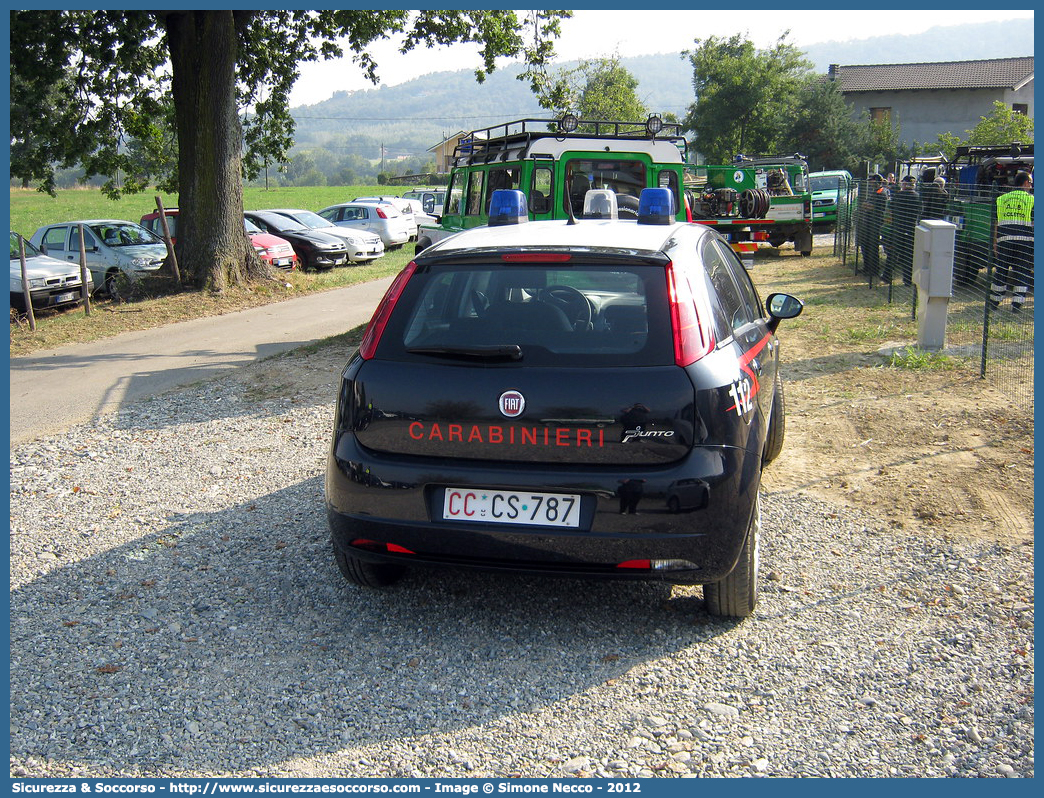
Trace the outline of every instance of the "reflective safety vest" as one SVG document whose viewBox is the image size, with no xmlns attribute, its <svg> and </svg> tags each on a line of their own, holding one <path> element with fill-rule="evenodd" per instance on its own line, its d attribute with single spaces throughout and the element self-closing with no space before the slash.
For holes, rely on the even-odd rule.
<svg viewBox="0 0 1044 798">
<path fill-rule="evenodd" d="M 996 199 L 997 217 L 998 225 L 1012 224 L 1031 225 L 1033 218 L 1034 196 L 1021 189 L 1017 189 L 1001 195 Z"/>
<path fill-rule="evenodd" d="M 1033 216 L 1034 196 L 1023 190 L 1017 189 L 999 196 L 996 201 L 997 217 L 997 243 L 1020 242 L 1034 242 Z"/>
</svg>

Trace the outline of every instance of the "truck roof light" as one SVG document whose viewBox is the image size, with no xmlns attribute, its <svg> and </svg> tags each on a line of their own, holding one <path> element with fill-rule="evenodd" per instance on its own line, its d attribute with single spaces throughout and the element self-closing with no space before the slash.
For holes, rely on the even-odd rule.
<svg viewBox="0 0 1044 798">
<path fill-rule="evenodd" d="M 618 219 L 618 212 L 617 196 L 614 191 L 603 189 L 590 189 L 585 193 L 584 202 L 583 217 L 587 219 Z"/>
<path fill-rule="evenodd" d="M 572 133 L 577 129 L 579 121 L 577 117 L 573 114 L 564 114 L 559 121 L 559 131 L 563 133 Z"/>
<path fill-rule="evenodd" d="M 528 221 L 528 208 L 524 193 L 518 190 L 498 189 L 492 193 L 490 205 L 488 227 L 519 224 Z"/>
<path fill-rule="evenodd" d="M 669 188 L 643 188 L 639 199 L 638 224 L 672 224 L 675 220 L 674 196 Z"/>
</svg>

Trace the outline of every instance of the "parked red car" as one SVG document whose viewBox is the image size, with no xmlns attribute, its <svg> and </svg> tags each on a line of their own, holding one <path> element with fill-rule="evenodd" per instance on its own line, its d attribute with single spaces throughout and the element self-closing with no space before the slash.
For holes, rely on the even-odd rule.
<svg viewBox="0 0 1044 798">
<path fill-rule="evenodd" d="M 265 232 L 248 220 L 244 220 L 246 231 L 261 260 L 272 266 L 288 270 L 294 270 L 298 264 L 298 257 L 289 241 Z M 162 238 L 163 232 L 159 212 L 155 211 L 141 217 L 140 224 Z M 166 209 L 167 224 L 172 243 L 176 242 L 179 210 L 175 208 Z"/>
</svg>

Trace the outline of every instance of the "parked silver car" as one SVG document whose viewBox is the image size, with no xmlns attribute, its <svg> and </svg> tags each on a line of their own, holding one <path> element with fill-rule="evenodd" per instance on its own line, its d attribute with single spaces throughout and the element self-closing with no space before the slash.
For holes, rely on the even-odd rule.
<svg viewBox="0 0 1044 798">
<path fill-rule="evenodd" d="M 411 224 L 395 205 L 383 202 L 372 202 L 354 201 L 330 206 L 320 211 L 318 215 L 338 226 L 355 230 L 363 230 L 378 234 L 384 243 L 386 249 L 396 248 L 407 242 L 416 233 Z"/>
<path fill-rule="evenodd" d="M 20 241 L 24 247 L 27 280 L 29 285 L 30 299 L 33 308 L 50 308 L 75 304 L 81 300 L 82 279 L 78 262 L 74 265 L 42 254 L 34 245 L 11 230 L 10 235 L 10 289 L 11 307 L 21 311 L 27 310 L 23 292 L 21 276 Z M 88 293 L 93 289 L 93 282 L 88 270 Z"/>
<path fill-rule="evenodd" d="M 121 274 L 134 281 L 145 275 L 158 272 L 167 257 L 166 245 L 152 232 L 138 224 L 124 220 L 85 220 L 64 222 L 42 226 L 31 236 L 31 242 L 45 254 L 61 260 L 79 262 L 79 225 L 83 225 L 83 238 L 87 264 L 95 284 L 111 295 L 115 293 Z"/>
<path fill-rule="evenodd" d="M 384 255 L 385 249 L 384 243 L 379 235 L 365 230 L 341 227 L 311 211 L 300 209 L 272 209 L 272 213 L 278 213 L 291 219 L 310 229 L 336 236 L 344 240 L 347 248 L 348 260 L 352 263 L 368 262 Z"/>
</svg>

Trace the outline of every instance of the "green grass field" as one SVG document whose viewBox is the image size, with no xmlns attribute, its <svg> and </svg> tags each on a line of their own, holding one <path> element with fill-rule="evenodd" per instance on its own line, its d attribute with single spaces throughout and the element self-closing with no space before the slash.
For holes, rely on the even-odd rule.
<svg viewBox="0 0 1044 798">
<path fill-rule="evenodd" d="M 101 218 L 126 220 L 137 222 L 142 216 L 155 210 L 155 191 L 125 196 L 117 201 L 108 200 L 98 189 L 80 189 L 58 190 L 56 198 L 31 189 L 10 189 L 10 228 L 28 238 L 41 226 L 59 222 Z M 244 189 L 244 206 L 248 211 L 269 208 L 300 208 L 316 211 L 335 203 L 349 201 L 359 196 L 396 195 L 408 190 L 408 186 L 363 186 L 281 187 L 268 189 L 249 187 Z M 159 194 L 166 208 L 177 207 L 177 195 Z"/>
</svg>

